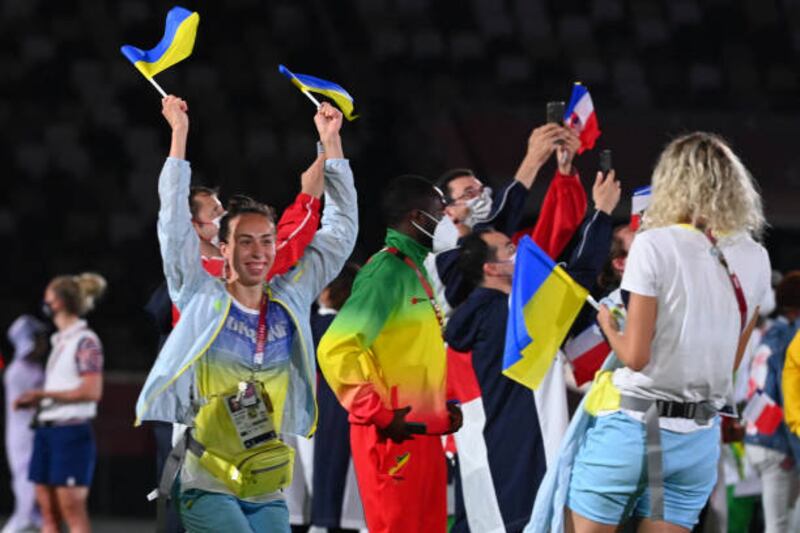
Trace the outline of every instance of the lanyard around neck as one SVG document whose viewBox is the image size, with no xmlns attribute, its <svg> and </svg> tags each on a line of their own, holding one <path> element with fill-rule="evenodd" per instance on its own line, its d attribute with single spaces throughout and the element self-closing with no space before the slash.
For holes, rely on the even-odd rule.
<svg viewBox="0 0 800 533">
<path fill-rule="evenodd" d="M 263 293 L 261 299 L 258 324 L 257 328 L 256 345 L 254 356 L 254 365 L 259 367 L 262 365 L 264 358 L 264 353 L 267 337 L 267 320 L 269 303 L 269 299 L 267 293 Z"/>
<path fill-rule="evenodd" d="M 393 247 L 386 247 L 385 251 L 395 256 L 403 261 L 407 265 L 414 270 L 426 294 L 435 314 L 443 334 L 444 326 L 444 321 L 440 310 L 435 298 L 434 292 L 428 281 L 415 262 L 397 248 Z"/>
</svg>

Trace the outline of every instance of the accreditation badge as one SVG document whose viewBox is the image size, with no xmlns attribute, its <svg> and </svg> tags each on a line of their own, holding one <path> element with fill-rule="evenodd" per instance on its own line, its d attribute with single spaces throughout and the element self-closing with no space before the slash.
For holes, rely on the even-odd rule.
<svg viewBox="0 0 800 533">
<path fill-rule="evenodd" d="M 256 382 L 244 381 L 239 384 L 239 392 L 225 397 L 225 403 L 229 414 L 236 428 L 238 436 L 243 447 L 249 449 L 255 446 L 276 438 L 277 436 L 271 415 L 265 400 L 260 393 L 261 388 Z"/>
</svg>

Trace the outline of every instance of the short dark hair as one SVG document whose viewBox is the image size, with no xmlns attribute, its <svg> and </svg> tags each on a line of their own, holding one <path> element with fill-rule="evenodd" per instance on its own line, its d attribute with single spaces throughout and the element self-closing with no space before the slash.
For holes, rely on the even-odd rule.
<svg viewBox="0 0 800 533">
<path fill-rule="evenodd" d="M 190 187 L 189 199 L 190 211 L 193 219 L 197 217 L 201 205 L 196 200 L 197 197 L 202 195 L 209 196 L 218 196 L 220 190 L 216 187 L 210 187 L 198 185 Z"/>
<path fill-rule="evenodd" d="M 785 275 L 775 289 L 776 305 L 777 312 L 785 312 L 793 310 L 800 310 L 800 271 L 791 271 Z"/>
<path fill-rule="evenodd" d="M 409 213 L 416 209 L 425 210 L 430 200 L 438 197 L 439 193 L 432 182 L 420 176 L 414 175 L 402 175 L 393 179 L 383 191 L 381 204 L 383 217 L 388 227 L 395 227 L 400 224 Z"/>
<path fill-rule="evenodd" d="M 244 214 L 257 214 L 265 217 L 275 225 L 275 212 L 273 208 L 244 195 L 235 195 L 229 201 L 226 214 L 222 218 L 220 222 L 219 237 L 220 242 L 228 242 L 231 221 L 237 217 Z"/>
<path fill-rule="evenodd" d="M 483 238 L 483 235 L 496 231 L 491 228 L 483 228 L 474 231 L 464 238 L 461 242 L 459 256 L 457 262 L 457 268 L 461 272 L 465 279 L 473 288 L 481 284 L 484 278 L 483 265 L 488 262 L 497 261 L 497 248 L 488 244 Z"/>
<path fill-rule="evenodd" d="M 436 184 L 444 193 L 446 197 L 450 200 L 449 183 L 457 178 L 466 176 L 469 177 L 476 177 L 475 173 L 471 169 L 465 168 L 455 168 L 447 171 L 442 174 L 437 181 Z"/>
<path fill-rule="evenodd" d="M 329 302 L 332 308 L 338 310 L 342 307 L 351 294 L 352 286 L 355 280 L 357 274 L 360 268 L 359 265 L 353 262 L 347 262 L 337 277 L 327 286 Z"/>
</svg>

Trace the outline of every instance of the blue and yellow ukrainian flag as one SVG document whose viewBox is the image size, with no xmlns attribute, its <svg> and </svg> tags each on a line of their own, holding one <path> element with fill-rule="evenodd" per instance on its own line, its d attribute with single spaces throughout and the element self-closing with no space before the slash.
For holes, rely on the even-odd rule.
<svg viewBox="0 0 800 533">
<path fill-rule="evenodd" d="M 538 388 L 553 361 L 558 349 L 582 307 L 589 292 L 576 282 L 527 236 L 520 241 L 517 251 L 510 303 L 503 360 L 503 374 L 532 389 Z"/>
<path fill-rule="evenodd" d="M 130 45 L 121 46 L 121 52 L 146 78 L 150 78 L 188 57 L 192 52 L 199 22 L 199 14 L 180 7 L 174 7 L 167 13 L 165 33 L 161 40 L 155 48 L 145 51 Z"/>
<path fill-rule="evenodd" d="M 295 74 L 283 65 L 279 65 L 279 71 L 288 78 L 302 91 L 314 92 L 330 98 L 335 102 L 342 112 L 347 120 L 351 121 L 358 117 L 358 115 L 353 115 L 354 105 L 352 96 L 342 87 L 338 84 L 309 75 L 299 74 Z"/>
</svg>

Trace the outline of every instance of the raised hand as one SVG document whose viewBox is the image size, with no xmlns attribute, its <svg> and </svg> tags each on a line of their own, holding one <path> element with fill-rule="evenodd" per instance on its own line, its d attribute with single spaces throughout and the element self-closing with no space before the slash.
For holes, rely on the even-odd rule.
<svg viewBox="0 0 800 533">
<path fill-rule="evenodd" d="M 574 157 L 581 145 L 581 142 L 579 137 L 572 128 L 565 127 L 564 138 L 564 142 L 557 145 L 556 150 L 556 156 L 559 172 L 563 175 L 569 175 L 573 174 L 572 164 Z"/>
<path fill-rule="evenodd" d="M 344 157 L 339 133 L 342 125 L 343 115 L 337 108 L 327 102 L 323 102 L 318 109 L 314 117 L 314 121 L 322 144 L 325 150 L 325 157 L 328 159 L 336 159 Z"/>
<path fill-rule="evenodd" d="M 188 112 L 188 104 L 182 99 L 173 95 L 169 95 L 162 99 L 162 114 L 169 124 L 173 131 L 180 130 L 188 130 L 189 125 Z"/>
<path fill-rule="evenodd" d="M 552 123 L 548 123 L 533 130 L 528 140 L 527 158 L 538 167 L 541 167 L 547 160 L 556 148 L 557 141 L 566 141 L 569 130 L 563 126 Z"/>
<path fill-rule="evenodd" d="M 611 169 L 605 177 L 602 172 L 598 172 L 592 190 L 592 196 L 596 209 L 604 212 L 610 216 L 619 202 L 621 194 L 621 187 L 619 181 L 615 180 L 615 171 Z"/>
<path fill-rule="evenodd" d="M 314 118 L 315 124 L 319 133 L 320 139 L 324 144 L 327 138 L 338 136 L 342 125 L 343 115 L 336 107 L 327 102 L 323 102 L 320 106 Z"/>
<path fill-rule="evenodd" d="M 533 130 L 528 139 L 528 145 L 525 157 L 518 168 L 515 174 L 515 179 L 524 185 L 525 188 L 530 189 L 534 182 L 539 171 L 556 148 L 558 142 L 566 143 L 570 133 L 568 128 L 554 123 L 548 123 Z"/>
<path fill-rule="evenodd" d="M 169 95 L 162 99 L 162 114 L 172 129 L 172 137 L 169 157 L 180 159 L 185 159 L 187 139 L 189 126 L 188 109 L 188 105 L 185 100 L 173 95 Z"/>
</svg>

